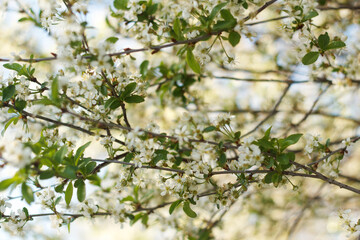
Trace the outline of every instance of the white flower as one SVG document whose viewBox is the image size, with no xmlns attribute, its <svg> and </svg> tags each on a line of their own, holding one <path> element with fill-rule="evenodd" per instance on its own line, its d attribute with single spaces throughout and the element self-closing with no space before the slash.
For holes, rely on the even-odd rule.
<svg viewBox="0 0 360 240">
<path fill-rule="evenodd" d="M 97 212 L 99 208 L 98 207 L 94 202 L 93 199 L 87 199 L 78 206 L 78 208 L 83 215 L 88 218 L 91 218 L 91 215 Z"/>
<path fill-rule="evenodd" d="M 42 191 L 36 193 L 36 194 L 39 198 L 43 207 L 47 207 L 52 205 L 53 201 L 54 201 L 55 195 L 54 191 L 51 190 L 50 187 L 46 189 L 45 189 Z"/>
<path fill-rule="evenodd" d="M 50 215 L 49 217 L 51 222 L 51 226 L 54 228 L 59 228 L 64 222 L 64 220 L 62 218 L 60 214 L 56 214 L 58 215 Z"/>
<path fill-rule="evenodd" d="M 11 208 L 12 204 L 6 201 L 8 201 L 8 198 L 6 198 L 0 197 L 0 215 L 5 213 L 6 209 L 7 208 Z"/>
<path fill-rule="evenodd" d="M 175 128 L 175 133 L 179 141 L 179 145 L 182 146 L 184 142 L 188 141 L 188 137 L 190 133 L 188 130 L 186 125 L 185 125 L 181 127 L 180 127 L 176 129 Z"/>
</svg>

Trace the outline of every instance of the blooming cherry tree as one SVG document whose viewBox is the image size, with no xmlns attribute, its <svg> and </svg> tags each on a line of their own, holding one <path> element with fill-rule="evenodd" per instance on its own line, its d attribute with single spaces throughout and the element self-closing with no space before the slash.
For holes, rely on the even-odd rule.
<svg viewBox="0 0 360 240">
<path fill-rule="evenodd" d="M 0 230 L 25 236 L 32 233 L 30 226 L 43 218 L 50 218 L 53 228 L 69 227 L 80 218 L 88 219 L 111 218 L 116 224 L 125 225 L 141 224 L 149 229 L 156 226 L 173 231 L 172 239 L 210 239 L 291 238 L 300 229 L 311 232 L 300 221 L 308 211 L 311 219 L 326 221 L 334 211 L 351 238 L 359 237 L 360 221 L 356 220 L 360 192 L 356 144 L 359 139 L 359 74 L 360 49 L 359 40 L 359 6 L 356 1 L 304 0 L 238 0 L 220 1 L 115 0 L 108 3 L 88 0 L 61 0 L 11 1 L 3 0 L 0 9 L 5 21 L 13 20 L 7 14 L 14 13 L 18 21 L 15 28 L 1 38 L 10 48 L 0 49 L 2 66 L 0 78 L 2 142 L 0 146 Z M 25 35 L 24 26 L 44 36 L 41 41 L 52 45 L 50 52 L 33 46 L 32 35 L 22 42 L 21 35 Z M 19 209 L 10 202 L 18 197 L 25 206 Z M 96 8 L 106 9 L 103 18 L 98 18 Z M 93 17 L 105 24 L 100 29 L 94 22 Z M 41 204 L 40 212 L 33 211 Z"/>
</svg>

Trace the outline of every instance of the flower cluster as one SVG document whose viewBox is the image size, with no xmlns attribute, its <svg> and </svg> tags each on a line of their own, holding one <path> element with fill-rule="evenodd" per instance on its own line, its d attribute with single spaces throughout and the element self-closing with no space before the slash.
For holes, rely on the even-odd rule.
<svg viewBox="0 0 360 240">
<path fill-rule="evenodd" d="M 340 211 L 339 213 L 339 217 L 341 221 L 342 227 L 348 232 L 347 237 L 350 239 L 358 237 L 360 234 L 360 221 L 359 219 L 355 220 L 354 218 L 350 217 L 351 209 L 346 209 L 348 210 Z"/>
</svg>

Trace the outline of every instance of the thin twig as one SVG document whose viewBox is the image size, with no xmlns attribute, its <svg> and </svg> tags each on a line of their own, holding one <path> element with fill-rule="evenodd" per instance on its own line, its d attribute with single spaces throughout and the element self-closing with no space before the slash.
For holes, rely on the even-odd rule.
<svg viewBox="0 0 360 240">
<path fill-rule="evenodd" d="M 277 113 L 277 109 L 284 98 L 286 94 L 290 88 L 291 84 L 288 84 L 288 85 L 283 92 L 281 96 L 275 105 L 272 111 L 259 123 L 251 130 L 245 134 L 240 137 L 243 138 L 249 135 L 254 132 L 261 126 L 270 118 Z"/>
</svg>

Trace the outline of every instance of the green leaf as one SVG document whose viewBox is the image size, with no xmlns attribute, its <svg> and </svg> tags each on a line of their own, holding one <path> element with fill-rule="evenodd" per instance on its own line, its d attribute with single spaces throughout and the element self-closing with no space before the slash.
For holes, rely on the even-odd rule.
<svg viewBox="0 0 360 240">
<path fill-rule="evenodd" d="M 8 178 L 10 179 L 6 179 L 0 182 L 0 191 L 2 191 L 6 189 L 17 180 L 14 178 Z"/>
<path fill-rule="evenodd" d="M 29 213 L 27 208 L 25 207 L 23 207 L 22 211 L 24 212 L 27 218 L 29 218 Z"/>
<path fill-rule="evenodd" d="M 171 204 L 169 210 L 169 214 L 171 215 L 174 211 L 180 204 L 183 200 L 184 199 L 180 199 L 176 201 Z"/>
<path fill-rule="evenodd" d="M 226 31 L 231 29 L 235 26 L 237 22 L 235 18 L 232 15 L 230 11 L 226 9 L 222 9 L 220 12 L 222 17 L 225 20 L 223 21 L 217 21 L 213 28 L 213 31 Z"/>
<path fill-rule="evenodd" d="M 313 18 L 319 15 L 317 11 L 315 10 L 313 10 L 307 14 L 302 20 L 302 22 L 304 22 Z"/>
<path fill-rule="evenodd" d="M 156 156 L 153 159 L 153 164 L 157 164 L 159 161 L 163 160 L 167 160 L 167 157 L 168 151 L 163 149 L 159 149 L 155 150 L 155 152 Z"/>
<path fill-rule="evenodd" d="M 157 2 L 156 4 L 153 4 L 147 7 L 146 11 L 148 15 L 152 15 L 153 14 L 157 11 L 158 6 Z"/>
<path fill-rule="evenodd" d="M 328 45 L 330 41 L 330 39 L 328 34 L 326 31 L 326 33 L 319 36 L 318 41 L 319 47 L 323 50 L 325 50 Z"/>
<path fill-rule="evenodd" d="M 221 154 L 218 161 L 220 167 L 224 167 L 224 165 L 225 165 L 227 160 L 226 155 L 225 153 L 221 153 Z"/>
<path fill-rule="evenodd" d="M 220 12 L 220 13 L 222 17 L 225 21 L 236 21 L 232 14 L 231 13 L 228 9 L 222 9 Z"/>
<path fill-rule="evenodd" d="M 127 9 L 128 0 L 114 0 L 114 6 L 115 8 L 121 10 L 119 9 L 123 10 L 127 10 L 128 8 Z"/>
<path fill-rule="evenodd" d="M 199 74 L 201 73 L 201 69 L 199 64 L 196 60 L 191 50 L 192 49 L 188 49 L 187 51 L 186 60 L 187 63 L 194 72 Z"/>
<path fill-rule="evenodd" d="M 286 165 L 291 164 L 289 163 L 295 160 L 295 154 L 292 152 L 288 152 L 290 153 L 283 153 L 281 154 L 277 157 L 277 161 L 282 165 Z"/>
<path fill-rule="evenodd" d="M 60 102 L 59 101 L 59 90 L 58 79 L 56 78 L 54 78 L 52 82 L 51 91 L 51 97 L 50 95 L 51 100 L 52 100 L 56 103 Z"/>
<path fill-rule="evenodd" d="M 121 102 L 118 98 L 114 97 L 109 98 L 105 103 L 104 106 L 105 108 L 109 108 L 113 110 L 114 110 L 121 106 Z"/>
<path fill-rule="evenodd" d="M 284 165 L 289 164 L 289 160 L 288 155 L 284 153 L 285 154 L 281 154 L 277 157 L 277 161 L 282 165 Z"/>
<path fill-rule="evenodd" d="M 3 89 L 2 96 L 2 101 L 5 102 L 11 99 L 15 94 L 16 90 L 15 91 L 15 86 L 13 85 L 9 85 L 9 86 Z"/>
<path fill-rule="evenodd" d="M 88 142 L 77 149 L 74 159 L 75 165 L 76 167 L 78 164 L 78 162 L 80 158 L 84 152 L 86 148 L 90 145 L 91 141 L 89 142 Z"/>
<path fill-rule="evenodd" d="M 96 163 L 94 162 L 90 162 L 86 165 L 85 170 L 85 171 L 87 175 L 91 173 L 95 168 L 96 167 Z"/>
<path fill-rule="evenodd" d="M 176 18 L 174 21 L 173 25 L 173 29 L 175 33 L 176 37 L 176 40 L 182 40 L 184 39 L 181 28 L 181 23 L 179 18 Z"/>
<path fill-rule="evenodd" d="M 208 18 L 210 22 L 215 18 L 221 9 L 227 5 L 227 2 L 222 2 L 224 3 L 221 3 L 215 6 L 212 10 Z"/>
<path fill-rule="evenodd" d="M 197 214 L 191 209 L 190 204 L 187 200 L 185 203 L 184 201 L 183 210 L 186 214 L 188 216 L 192 218 L 198 217 L 197 216 Z"/>
<path fill-rule="evenodd" d="M 107 96 L 107 88 L 104 84 L 100 86 L 99 90 L 102 95 Z"/>
<path fill-rule="evenodd" d="M 62 163 L 64 157 L 68 150 L 66 145 L 62 146 L 54 155 L 54 159 L 56 162 L 60 164 L 61 163 Z"/>
<path fill-rule="evenodd" d="M 228 39 L 231 45 L 234 47 L 240 42 L 240 38 L 241 38 L 240 34 L 234 31 L 231 31 L 229 35 Z"/>
<path fill-rule="evenodd" d="M 121 95 L 121 98 L 125 98 L 129 96 L 135 89 L 137 85 L 137 83 L 135 82 L 131 82 L 133 83 L 129 83 L 124 89 L 124 90 Z"/>
<path fill-rule="evenodd" d="M 241 131 L 238 131 L 234 133 L 234 138 L 237 140 L 239 140 L 241 136 Z"/>
<path fill-rule="evenodd" d="M 308 53 L 302 58 L 302 62 L 304 65 L 308 65 L 313 63 L 317 61 L 315 60 L 317 60 L 319 56 L 319 52 L 310 52 Z"/>
<path fill-rule="evenodd" d="M 120 39 L 116 37 L 110 37 L 106 39 L 107 42 L 115 44 L 113 43 L 115 43 Z"/>
<path fill-rule="evenodd" d="M 235 19 L 234 21 L 219 21 L 214 25 L 213 30 L 213 31 L 217 32 L 222 31 L 226 31 L 233 28 L 236 24 L 236 23 Z"/>
<path fill-rule="evenodd" d="M 54 102 L 45 96 L 41 99 L 40 99 L 33 101 L 33 104 L 50 105 L 54 105 Z"/>
<path fill-rule="evenodd" d="M 134 153 L 129 153 L 125 156 L 124 161 L 125 162 L 130 162 L 134 157 Z"/>
<path fill-rule="evenodd" d="M 4 128 L 1 133 L 1 134 L 3 137 L 7 129 L 11 124 L 12 123 L 14 122 L 15 125 L 19 119 L 19 116 L 15 116 L 13 117 L 7 121 L 7 122 L 4 127 Z"/>
<path fill-rule="evenodd" d="M 41 180 L 46 179 L 52 178 L 54 175 L 54 171 L 52 170 L 48 170 L 40 172 L 39 176 Z"/>
<path fill-rule="evenodd" d="M 143 213 L 138 213 L 140 214 L 136 214 L 132 220 L 131 218 L 130 225 L 131 226 L 134 224 L 143 217 Z"/>
<path fill-rule="evenodd" d="M 208 126 L 210 127 L 206 127 L 203 131 L 203 133 L 211 132 L 217 129 L 216 128 L 215 126 Z"/>
<path fill-rule="evenodd" d="M 31 21 L 32 21 L 32 19 L 27 17 L 22 17 L 24 18 L 20 18 L 18 21 L 18 22 Z"/>
<path fill-rule="evenodd" d="M 34 194 L 31 188 L 24 182 L 22 185 L 21 190 L 23 197 L 26 201 L 29 204 L 34 201 Z"/>
<path fill-rule="evenodd" d="M 242 6 L 246 9 L 248 9 L 248 4 L 245 0 L 242 4 Z"/>
<path fill-rule="evenodd" d="M 69 166 L 69 165 L 61 169 L 58 173 L 61 177 L 69 179 L 76 179 L 77 177 L 76 173 L 77 169 L 77 168 L 73 166 Z"/>
<path fill-rule="evenodd" d="M 63 192 L 64 184 L 61 184 L 57 186 L 53 189 L 56 191 L 56 192 L 61 193 Z"/>
<path fill-rule="evenodd" d="M 297 143 L 303 134 L 294 134 L 289 136 L 284 139 L 279 139 L 280 151 L 283 151 L 284 150 L 289 146 Z"/>
<path fill-rule="evenodd" d="M 73 185 L 71 181 L 70 181 L 66 189 L 65 194 L 65 201 L 68 206 L 69 206 L 70 203 L 73 195 Z"/>
<path fill-rule="evenodd" d="M 264 179 L 264 182 L 268 184 L 272 183 L 272 177 L 274 176 L 275 172 L 270 172 L 268 173 L 267 173 Z"/>
<path fill-rule="evenodd" d="M 16 72 L 20 72 L 22 69 L 22 65 L 21 65 L 17 63 L 11 63 L 13 64 L 6 63 L 8 64 L 4 64 L 3 67 L 4 67 L 11 70 L 15 70 Z"/>
<path fill-rule="evenodd" d="M 19 100 L 16 100 L 15 104 L 15 108 L 19 111 L 21 112 L 26 106 L 27 102 L 21 99 L 17 99 Z"/>
<path fill-rule="evenodd" d="M 144 98 L 142 96 L 136 95 L 131 95 L 133 96 L 126 97 L 124 100 L 125 102 L 130 103 L 139 103 L 144 102 Z"/>
<path fill-rule="evenodd" d="M 346 46 L 346 44 L 344 42 L 340 41 L 332 41 L 326 48 L 326 50 L 336 49 L 341 48 Z"/>
<path fill-rule="evenodd" d="M 149 62 L 150 61 L 146 60 L 142 62 L 140 66 L 140 74 L 141 74 L 144 79 L 146 75 L 147 75 L 148 71 Z"/>
<path fill-rule="evenodd" d="M 282 175 L 276 172 L 274 172 L 274 174 L 272 176 L 272 182 L 274 185 L 275 186 L 279 185 L 278 184 L 282 179 Z"/>
<path fill-rule="evenodd" d="M 83 180 L 78 180 L 77 189 L 77 197 L 79 202 L 83 202 L 85 200 L 86 196 L 86 188 L 85 184 Z"/>
</svg>

